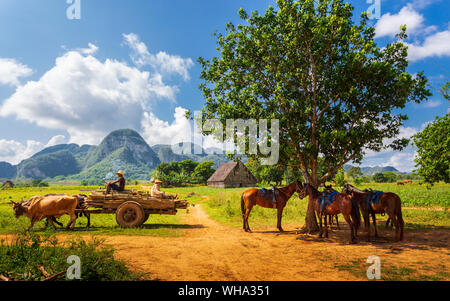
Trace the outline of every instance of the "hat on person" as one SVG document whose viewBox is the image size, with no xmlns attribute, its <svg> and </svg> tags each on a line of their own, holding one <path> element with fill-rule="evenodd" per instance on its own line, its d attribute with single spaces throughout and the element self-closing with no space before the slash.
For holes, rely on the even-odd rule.
<svg viewBox="0 0 450 301">
<path fill-rule="evenodd" d="M 122 175 L 123 177 L 123 172 L 124 171 L 120 170 L 115 174 L 120 175 Z"/>
<path fill-rule="evenodd" d="M 157 179 L 153 182 L 156 184 L 161 184 L 162 182 L 162 181 Z"/>
</svg>

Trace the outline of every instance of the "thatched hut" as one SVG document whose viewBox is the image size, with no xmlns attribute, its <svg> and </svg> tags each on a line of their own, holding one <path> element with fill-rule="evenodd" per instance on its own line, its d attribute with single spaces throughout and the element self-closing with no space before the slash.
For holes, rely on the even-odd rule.
<svg viewBox="0 0 450 301">
<path fill-rule="evenodd" d="M 13 182 L 8 180 L 9 181 L 4 182 L 2 186 L 6 188 L 14 188 L 14 184 Z"/>
<path fill-rule="evenodd" d="M 256 186 L 257 180 L 253 174 L 250 171 L 242 162 L 238 161 L 239 162 L 230 162 L 222 164 L 208 180 L 207 182 L 208 186 L 213 187 L 221 188 L 242 187 L 247 187 Z"/>
</svg>

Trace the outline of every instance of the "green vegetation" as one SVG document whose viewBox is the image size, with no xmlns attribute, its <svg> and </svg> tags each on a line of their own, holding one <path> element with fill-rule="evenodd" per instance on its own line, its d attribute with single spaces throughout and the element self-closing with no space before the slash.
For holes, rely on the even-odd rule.
<svg viewBox="0 0 450 301">
<path fill-rule="evenodd" d="M 155 171 L 153 172 L 152 177 L 161 180 L 163 186 L 183 186 L 189 183 L 194 184 L 206 184 L 207 180 L 214 172 L 213 166 L 214 162 L 210 161 L 206 161 L 199 163 L 189 159 L 181 161 L 177 161 L 169 163 L 164 162 L 158 165 Z"/>
<path fill-rule="evenodd" d="M 450 113 L 440 118 L 438 117 L 432 122 L 428 124 L 424 130 L 418 133 L 413 137 L 414 143 L 418 149 L 415 161 L 419 168 L 417 171 L 419 175 L 423 178 L 426 183 L 432 184 L 439 181 L 450 183 Z M 448 82 L 446 86 L 448 87 Z"/>
<path fill-rule="evenodd" d="M 414 230 L 450 227 L 450 185 L 442 183 L 435 184 L 431 189 L 415 183 L 402 186 L 386 183 L 365 183 L 357 187 L 361 189 L 370 188 L 383 191 L 390 191 L 399 195 L 402 200 L 403 212 L 406 229 Z M 91 228 L 85 227 L 87 221 L 85 217 L 78 218 L 75 233 L 80 233 L 100 235 L 143 235 L 169 237 L 182 236 L 185 228 L 183 221 L 185 214 L 189 214 L 189 210 L 179 210 L 176 216 L 158 215 L 152 215 L 149 219 L 141 228 L 131 229 L 123 229 L 118 226 L 113 214 L 91 215 Z M 211 218 L 225 224 L 236 226 L 241 226 L 242 218 L 240 203 L 241 194 L 246 188 L 223 189 L 192 185 L 183 187 L 164 188 L 163 191 L 178 195 L 182 198 L 192 191 L 196 195 L 187 199 L 191 205 L 201 204 Z M 31 187 L 7 189 L 0 189 L 0 233 L 11 233 L 19 229 L 27 229 L 31 223 L 26 217 L 14 218 L 13 212 L 9 203 L 10 200 L 18 201 L 27 199 L 35 195 L 43 195 L 49 193 L 76 194 L 89 194 L 79 189 L 98 188 L 91 186 L 76 186 L 58 187 Z M 286 206 L 283 217 L 284 223 L 291 223 L 302 224 L 306 213 L 307 198 L 300 200 L 295 193 Z M 252 210 L 250 222 L 254 226 L 271 226 L 276 224 L 276 210 L 267 209 L 257 206 Z M 45 228 L 45 220 L 35 224 L 34 231 L 38 233 L 73 233 L 62 228 L 55 231 L 50 227 Z M 67 224 L 68 216 L 63 216 L 60 220 Z M 129 186 L 129 188 L 140 189 L 140 186 Z M 341 190 L 340 186 L 335 188 Z"/>
<path fill-rule="evenodd" d="M 72 255 L 79 256 L 81 264 L 81 280 L 92 281 L 138 280 L 140 276 L 128 270 L 124 262 L 114 259 L 113 254 L 113 249 L 102 245 L 102 241 L 95 239 L 89 242 L 79 239 L 61 243 L 53 236 L 48 236 L 38 235 L 32 232 L 19 233 L 12 242 L 0 241 L 0 274 L 9 278 L 28 280 L 42 280 L 48 277 L 65 271 L 71 264 L 67 263 L 67 258 Z M 65 273 L 57 280 L 68 280 Z"/>
<path fill-rule="evenodd" d="M 385 146 L 399 151 L 408 145 L 408 139 L 395 139 L 407 116 L 396 111 L 412 101 L 419 103 L 431 95 L 423 71 L 413 75 L 407 72 L 408 62 L 407 46 L 402 42 L 407 38 L 405 25 L 401 28 L 396 40 L 382 48 L 378 47 L 375 41 L 375 28 L 369 25 L 367 13 L 362 14 L 359 24 L 355 24 L 352 5 L 343 1 L 279 0 L 276 8 L 271 6 L 261 15 L 256 11 L 250 14 L 240 8 L 241 25 L 226 23 L 226 33 L 216 33 L 218 55 L 210 59 L 198 58 L 202 67 L 200 87 L 204 97 L 203 120 L 216 119 L 225 124 L 227 119 L 253 119 L 258 120 L 267 118 L 278 119 L 280 132 L 279 138 L 280 150 L 278 164 L 285 166 L 298 166 L 305 174 L 309 173 L 312 185 L 317 187 L 329 180 L 349 161 L 360 163 L 366 150 L 379 151 Z M 311 204 L 306 215 L 305 230 L 314 231 L 318 229 Z M 325 162 L 326 172 L 320 170 L 320 161 Z M 237 138 L 229 141 L 238 144 Z M 264 156 L 260 152 L 252 156 Z M 247 147 L 246 155 L 251 156 Z"/>
</svg>

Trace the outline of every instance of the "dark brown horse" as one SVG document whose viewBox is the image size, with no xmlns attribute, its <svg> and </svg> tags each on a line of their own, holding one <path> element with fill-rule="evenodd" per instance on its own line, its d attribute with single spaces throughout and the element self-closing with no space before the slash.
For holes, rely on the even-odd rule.
<svg viewBox="0 0 450 301">
<path fill-rule="evenodd" d="M 401 200 L 399 196 L 394 193 L 389 192 L 385 192 L 380 195 L 378 202 L 374 203 L 368 201 L 368 198 L 372 192 L 370 191 L 362 191 L 349 184 L 345 184 L 342 192 L 357 200 L 362 212 L 368 241 L 370 241 L 371 232 L 370 225 L 370 219 L 369 215 L 372 215 L 373 222 L 375 230 L 375 237 L 378 237 L 375 214 L 380 214 L 387 213 L 390 221 L 394 224 L 396 233 L 395 234 L 395 241 L 403 240 L 403 233 L 404 223 L 401 210 Z"/>
<path fill-rule="evenodd" d="M 350 240 L 353 244 L 357 242 L 357 230 L 360 225 L 360 217 L 358 204 L 351 199 L 348 195 L 341 193 L 336 194 L 334 200 L 331 204 L 326 204 L 322 212 L 320 205 L 318 200 L 322 193 L 320 192 L 310 184 L 305 184 L 303 191 L 299 195 L 301 199 L 308 195 L 310 200 L 314 202 L 315 211 L 319 219 L 319 223 L 320 229 L 319 237 L 322 237 L 323 233 L 322 221 L 322 217 L 324 217 L 325 229 L 325 237 L 328 237 L 327 215 L 336 215 L 340 213 L 343 215 L 350 228 Z"/>
<path fill-rule="evenodd" d="M 287 202 L 295 192 L 300 193 L 302 189 L 302 184 L 298 181 L 292 183 L 287 186 L 280 188 L 276 188 L 276 192 L 275 197 L 276 203 L 273 202 L 273 193 L 269 191 L 265 192 L 259 189 L 252 188 L 247 190 L 242 193 L 241 198 L 241 207 L 243 218 L 243 229 L 247 232 L 251 232 L 248 222 L 249 215 L 252 209 L 255 205 L 258 205 L 265 208 L 277 208 L 277 227 L 279 231 L 284 232 L 281 225 L 282 213 L 284 208 Z"/>
</svg>

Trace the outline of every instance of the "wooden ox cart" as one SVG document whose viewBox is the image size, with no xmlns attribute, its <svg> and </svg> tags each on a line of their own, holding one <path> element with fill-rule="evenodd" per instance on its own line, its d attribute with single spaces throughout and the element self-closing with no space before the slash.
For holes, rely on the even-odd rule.
<svg viewBox="0 0 450 301">
<path fill-rule="evenodd" d="M 124 228 L 137 227 L 143 224 L 149 218 L 150 214 L 162 214 L 175 215 L 178 209 L 185 209 L 190 205 L 187 201 L 174 198 L 163 199 L 151 197 L 149 193 L 133 190 L 126 190 L 121 192 L 113 191 L 107 194 L 105 189 L 100 189 L 92 192 L 85 201 L 88 208 L 95 208 L 97 209 L 84 210 L 91 214 L 109 214 L 114 213 L 116 216 L 116 220 L 119 225 Z M 76 211 L 81 212 L 81 210 Z"/>
</svg>

